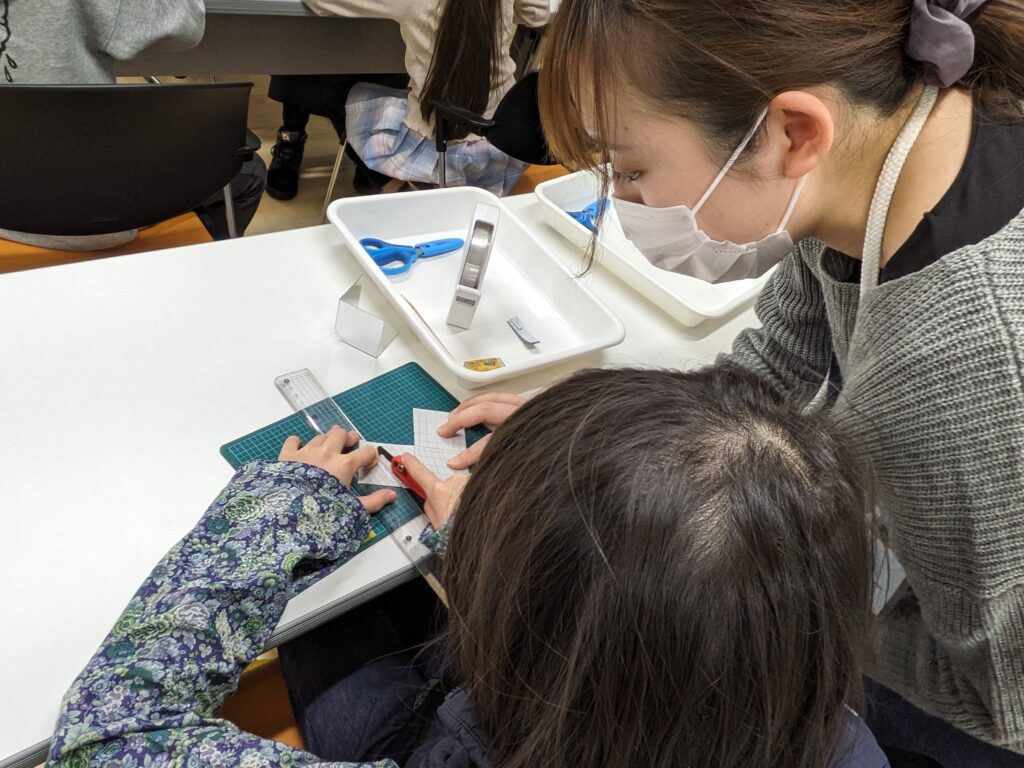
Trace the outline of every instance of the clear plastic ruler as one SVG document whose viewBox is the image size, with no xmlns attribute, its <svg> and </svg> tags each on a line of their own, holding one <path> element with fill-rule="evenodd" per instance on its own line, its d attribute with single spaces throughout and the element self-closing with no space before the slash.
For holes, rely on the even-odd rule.
<svg viewBox="0 0 1024 768">
<path fill-rule="evenodd" d="M 325 434 L 335 425 L 340 426 L 348 431 L 357 431 L 351 421 L 337 404 L 327 393 L 308 368 L 277 377 L 274 383 L 296 413 L 301 414 L 316 433 Z"/>
<path fill-rule="evenodd" d="M 403 551 L 444 605 L 448 606 L 447 596 L 440 579 L 441 569 L 441 557 L 419 541 L 419 534 L 430 524 L 425 515 L 421 515 L 402 525 L 393 528 L 387 517 L 383 518 L 393 540 L 399 548 Z"/>
<path fill-rule="evenodd" d="M 296 413 L 301 414 L 313 430 L 319 434 L 325 434 L 335 425 L 362 434 L 327 392 L 308 368 L 276 377 L 275 384 Z M 424 513 L 403 524 L 389 514 L 386 506 L 377 516 L 387 529 L 392 539 L 446 606 L 447 598 L 439 578 L 440 558 L 431 550 L 420 542 L 419 534 L 429 523 Z"/>
</svg>

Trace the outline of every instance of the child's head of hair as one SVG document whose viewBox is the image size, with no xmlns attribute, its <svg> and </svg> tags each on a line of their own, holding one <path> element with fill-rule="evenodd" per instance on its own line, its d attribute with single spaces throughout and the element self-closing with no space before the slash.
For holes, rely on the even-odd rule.
<svg viewBox="0 0 1024 768">
<path fill-rule="evenodd" d="M 859 697 L 861 653 L 870 614 L 869 491 L 863 468 L 833 425 L 823 416 L 801 414 L 754 377 L 723 366 L 688 373 L 654 370 L 596 370 L 579 373 L 533 398 L 496 432 L 458 505 L 445 570 L 450 607 L 450 640 L 456 674 L 467 687 L 492 742 L 495 766 L 670 766 L 817 768 L 826 764 L 843 726 L 844 706 Z"/>
<path fill-rule="evenodd" d="M 694 120 L 720 164 L 755 123 L 760 113 L 776 95 L 823 86 L 835 87 L 844 105 L 863 112 L 875 119 L 885 119 L 902 112 L 922 81 L 927 67 L 906 54 L 913 0 L 715 0 L 711 2 L 680 2 L 676 0 L 563 0 L 549 35 L 541 81 L 541 107 L 546 137 L 556 156 L 572 167 L 592 167 L 597 159 L 607 161 L 614 114 L 622 101 L 653 114 Z M 990 0 L 967 18 L 975 37 L 974 65 L 955 85 L 972 90 L 978 103 L 989 112 L 1020 116 L 1024 93 L 1024 0 Z"/>
</svg>

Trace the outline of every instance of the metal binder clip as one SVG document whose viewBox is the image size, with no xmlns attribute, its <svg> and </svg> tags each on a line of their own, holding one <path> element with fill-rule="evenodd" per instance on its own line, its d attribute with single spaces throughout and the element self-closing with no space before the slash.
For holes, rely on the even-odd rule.
<svg viewBox="0 0 1024 768">
<path fill-rule="evenodd" d="M 397 335 L 397 331 L 386 323 L 384 319 L 360 307 L 363 275 L 340 297 L 336 316 L 335 332 L 347 344 L 375 358 L 380 356 Z"/>
<path fill-rule="evenodd" d="M 477 203 L 467 239 L 464 260 L 447 320 L 447 324 L 464 329 L 469 329 L 481 297 L 481 291 L 490 255 L 495 239 L 500 212 L 497 207 L 483 203 Z"/>
</svg>

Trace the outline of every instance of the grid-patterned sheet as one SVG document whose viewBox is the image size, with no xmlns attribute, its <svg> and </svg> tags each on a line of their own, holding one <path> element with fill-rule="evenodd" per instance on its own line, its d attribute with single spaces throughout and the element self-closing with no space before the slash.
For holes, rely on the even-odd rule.
<svg viewBox="0 0 1024 768">
<path fill-rule="evenodd" d="M 459 402 L 417 364 L 410 363 L 332 397 L 361 432 L 365 439 L 372 442 L 410 445 L 414 443 L 413 408 L 449 411 Z M 276 459 L 284 440 L 291 435 L 296 435 L 306 442 L 315 434 L 300 415 L 294 414 L 222 446 L 221 453 L 233 468 L 237 468 L 248 461 Z M 373 519 L 372 528 L 360 551 L 388 534 L 388 525 L 396 527 L 416 517 L 421 511 L 418 501 L 406 489 L 396 489 L 398 499 Z M 467 430 L 466 441 L 469 446 L 488 432 L 482 428 Z M 357 493 L 365 494 L 381 486 L 356 484 Z"/>
</svg>

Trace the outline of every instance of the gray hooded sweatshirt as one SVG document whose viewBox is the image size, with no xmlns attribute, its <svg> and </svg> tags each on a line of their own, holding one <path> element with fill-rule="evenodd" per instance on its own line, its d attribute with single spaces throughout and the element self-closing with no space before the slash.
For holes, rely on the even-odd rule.
<svg viewBox="0 0 1024 768">
<path fill-rule="evenodd" d="M 169 49 L 188 49 L 201 41 L 205 26 L 205 0 L 0 0 L 0 84 L 106 84 L 115 82 L 115 62 L 129 59 L 151 46 Z M 51 247 L 79 250 L 90 250 L 111 247 L 134 239 L 135 232 L 80 238 L 55 238 L 0 231 L 0 237 Z"/>
</svg>

